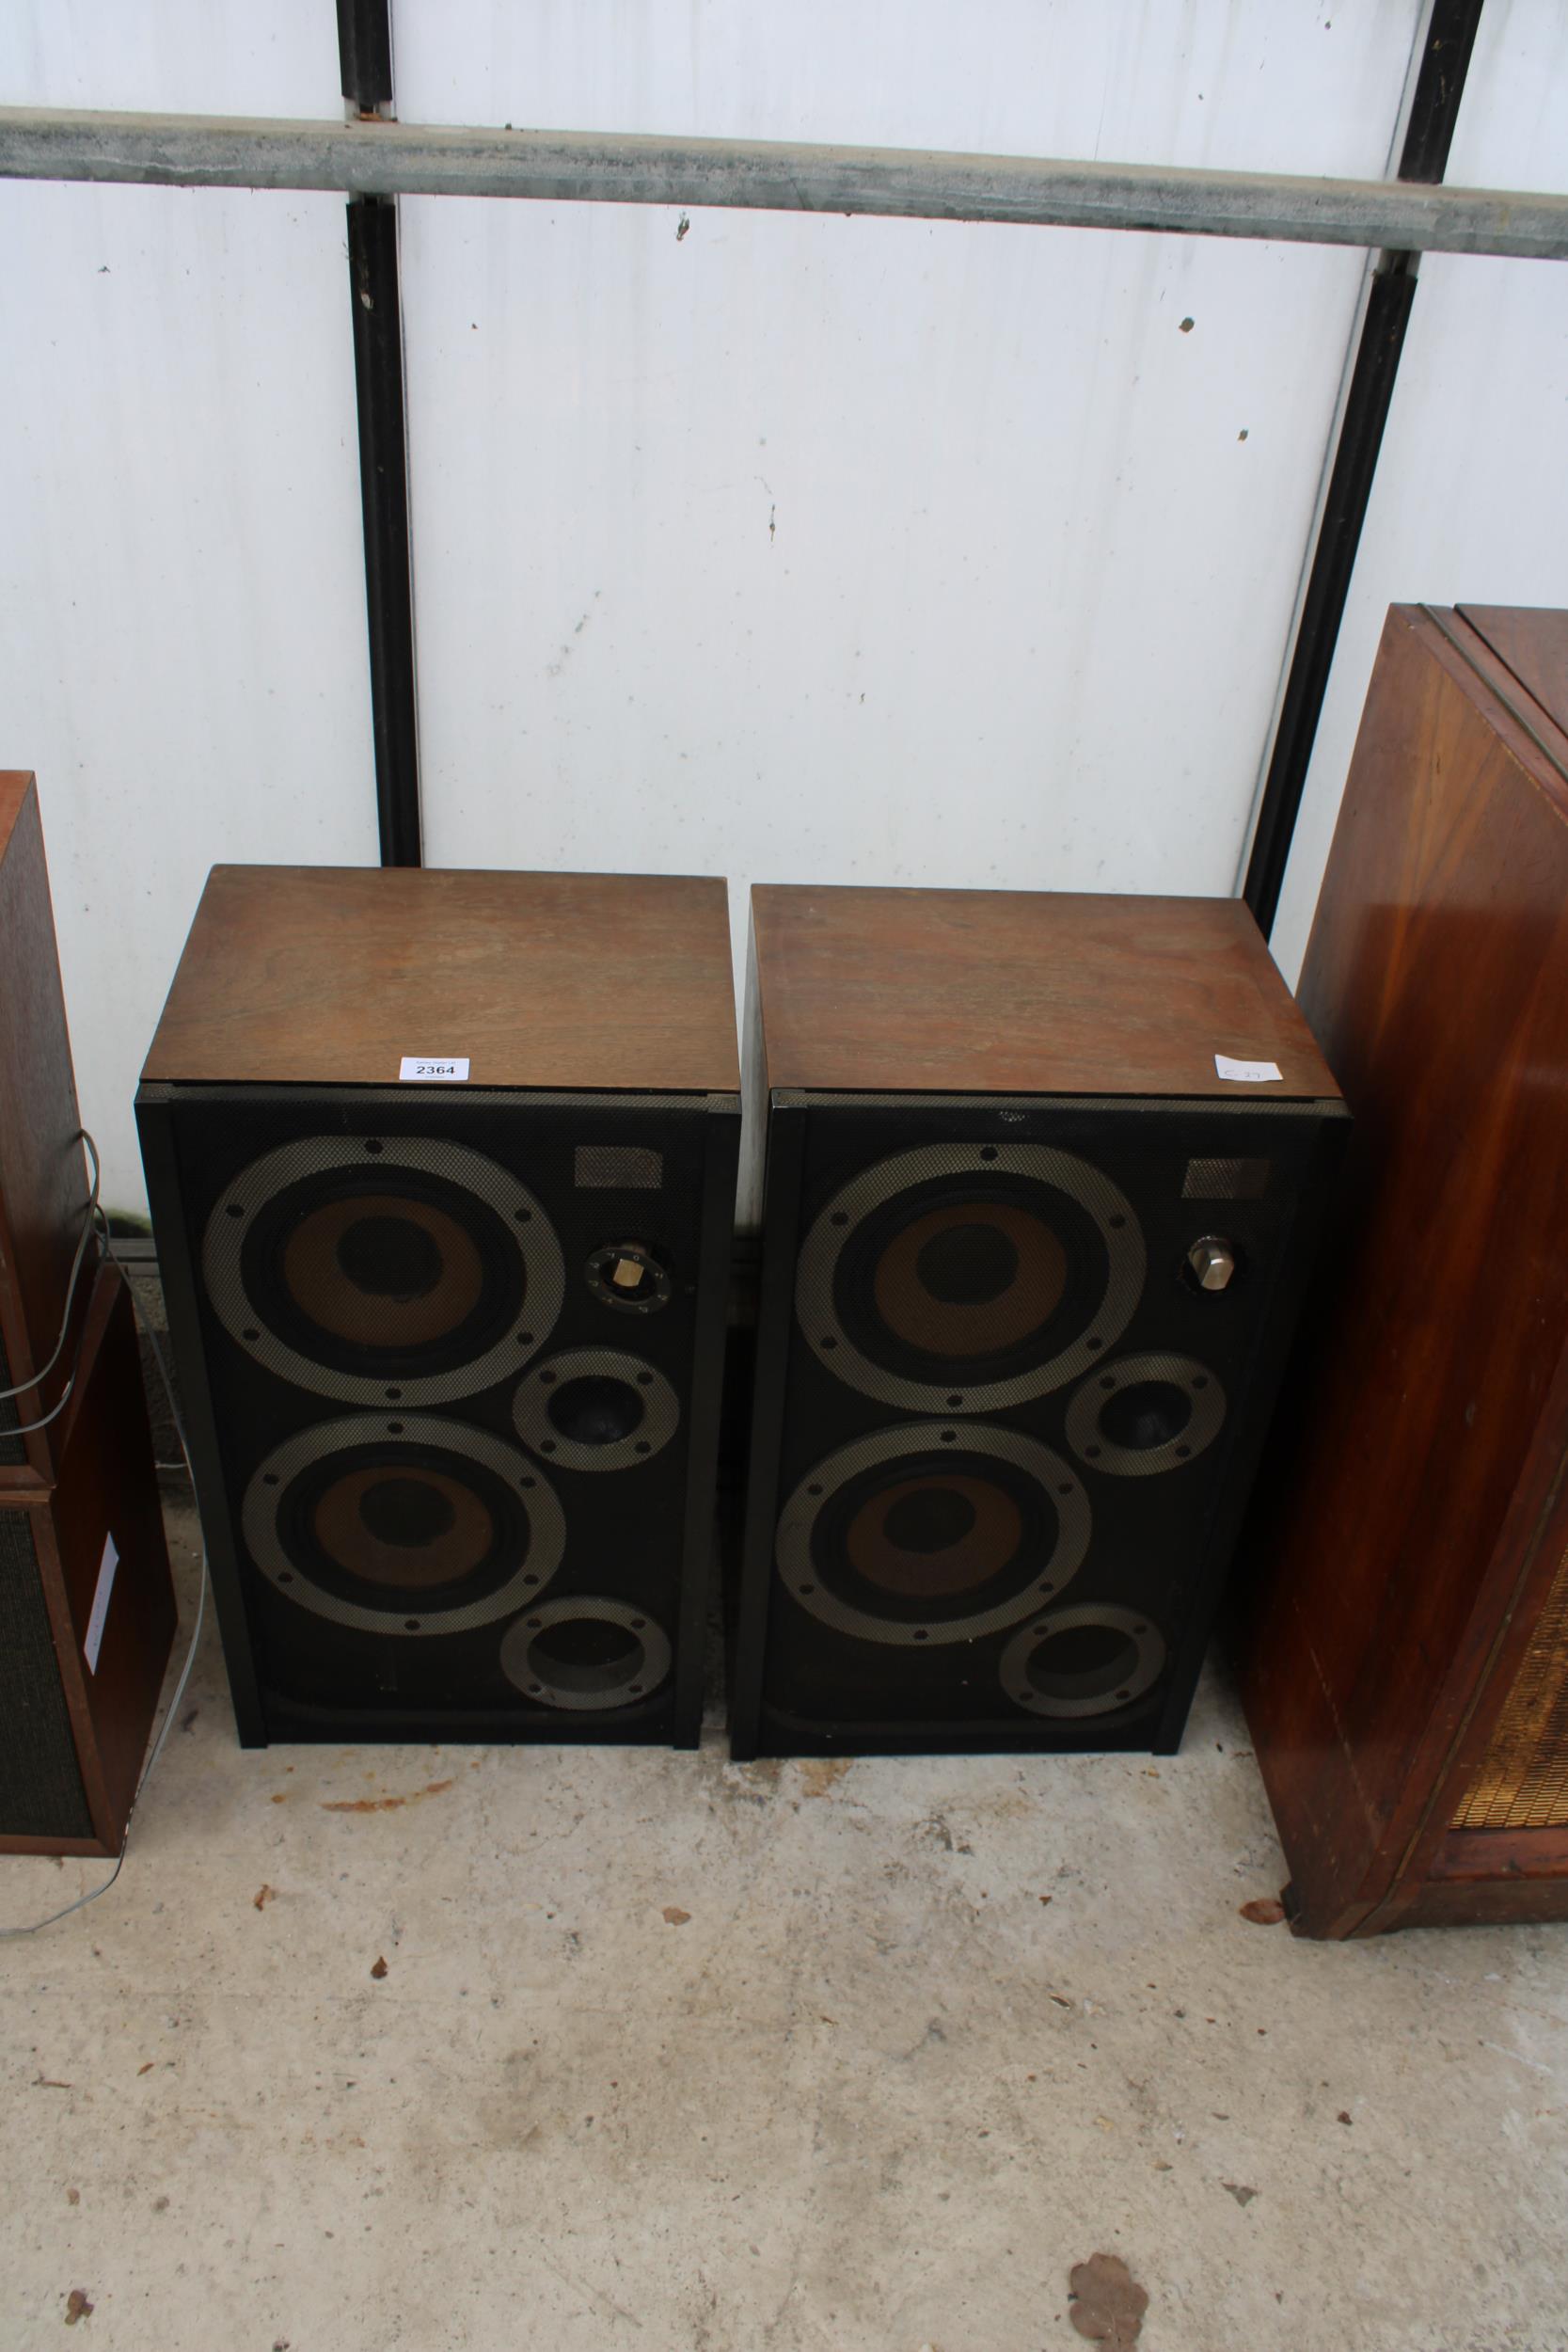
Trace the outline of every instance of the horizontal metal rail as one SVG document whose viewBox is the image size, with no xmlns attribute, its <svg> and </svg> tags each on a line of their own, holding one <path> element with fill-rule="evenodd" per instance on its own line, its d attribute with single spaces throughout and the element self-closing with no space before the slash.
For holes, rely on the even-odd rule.
<svg viewBox="0 0 1568 2352">
<path fill-rule="evenodd" d="M 358 196 L 428 195 L 733 208 L 1075 227 L 1542 259 L 1568 258 L 1568 195 L 944 152 L 589 133 L 430 127 L 376 119 L 343 123 L 0 108 L 0 178 L 341 192 Z"/>
</svg>

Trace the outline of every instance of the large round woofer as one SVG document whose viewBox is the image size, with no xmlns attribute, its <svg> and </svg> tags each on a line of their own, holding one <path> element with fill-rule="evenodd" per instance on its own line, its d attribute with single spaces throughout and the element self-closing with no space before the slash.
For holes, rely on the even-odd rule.
<svg viewBox="0 0 1568 2352">
<path fill-rule="evenodd" d="M 973 1412 L 1006 1408 L 1062 1385 L 1101 1359 L 1125 1329 L 1143 1290 L 1146 1251 L 1131 1204 L 1107 1176 L 1084 1159 L 1043 1146 L 974 1144 L 933 1145 L 896 1155 L 859 1173 L 820 1212 L 801 1246 L 795 1301 L 801 1330 L 824 1365 L 850 1386 L 879 1401 L 919 1410 Z"/>
<path fill-rule="evenodd" d="M 1123 1476 L 1148 1475 L 1180 1468 L 1206 1449 L 1219 1433 L 1225 1420 L 1226 1399 L 1219 1381 L 1204 1364 L 1181 1356 L 1150 1354 L 1121 1359 L 1085 1381 L 1070 1401 L 1065 1419 L 1066 1435 L 1077 1453 L 1097 1470 Z"/>
<path fill-rule="evenodd" d="M 1011 1625 L 1060 1594 L 1079 1568 L 1088 1547 L 1091 1514 L 1082 1485 L 1063 1459 L 1031 1438 L 984 1424 L 930 1422 L 878 1432 L 828 1457 L 797 1486 L 781 1514 L 775 1547 L 776 1568 L 786 1589 L 804 1609 L 839 1631 L 881 1644 L 911 1646 L 963 1642 Z"/>
<path fill-rule="evenodd" d="M 1165 1642 L 1151 1619 L 1125 1608 L 1092 1604 L 1054 1611 L 1020 1632 L 1002 1653 L 999 1677 L 1008 1699 L 1035 1714 L 1075 1719 L 1112 1713 L 1137 1702 L 1158 1679 L 1165 1664 Z"/>
<path fill-rule="evenodd" d="M 523 1694 L 540 1704 L 570 1710 L 594 1710 L 634 1705 L 657 1691 L 669 1676 L 673 1650 L 665 1632 L 646 1612 L 612 1598 L 580 1596 L 550 1602 L 519 1617 L 508 1629 L 500 1647 L 501 1670 Z"/>
<path fill-rule="evenodd" d="M 637 1467 L 668 1443 L 678 1426 L 680 1414 L 676 1392 L 665 1375 L 642 1359 L 613 1349 L 581 1349 L 562 1352 L 536 1365 L 518 1388 L 514 1404 L 514 1423 L 525 1443 L 558 1466 L 587 1471 L 615 1470 Z"/>
<path fill-rule="evenodd" d="M 558 1240 L 539 1201 L 499 1163 L 443 1138 L 316 1136 L 282 1147 L 255 1161 L 219 1195 L 206 1227 L 202 1269 L 211 1304 L 234 1341 L 264 1368 L 314 1393 L 363 1404 L 431 1405 L 475 1392 L 513 1374 L 546 1340 L 561 1311 L 565 1276 Z"/>
<path fill-rule="evenodd" d="M 249 1482 L 241 1513 L 245 1542 L 259 1570 L 286 1597 L 315 1614 L 365 1630 L 419 1636 L 460 1632 L 511 1613 L 545 1590 L 562 1560 L 566 1530 L 559 1501 L 539 1470 L 513 1447 L 480 1429 L 429 1416 L 396 1418 L 366 1414 L 317 1424 L 289 1439 L 263 1461 Z"/>
</svg>

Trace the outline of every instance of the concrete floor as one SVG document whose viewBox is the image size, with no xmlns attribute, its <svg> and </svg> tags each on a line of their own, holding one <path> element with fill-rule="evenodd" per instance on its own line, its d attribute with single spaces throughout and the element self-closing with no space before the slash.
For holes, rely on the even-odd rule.
<svg viewBox="0 0 1568 2352">
<path fill-rule="evenodd" d="M 35 1940 L 0 1945 L 6 2128 L 0 2142 L 0 2344 L 25 2352 L 77 2324 L 103 2352 L 444 2352 L 444 2347 L 650 2352 L 1068 2352 L 1069 2268 L 1098 2250 L 1122 2257 L 1148 2294 L 1144 2352 L 1560 2352 L 1568 2342 L 1563 2117 L 1568 2110 L 1568 1929 L 1412 1932 L 1358 1947 L 1312 1947 L 1239 1914 L 1281 1883 L 1281 1860 L 1235 1706 L 1211 1677 L 1180 1758 L 910 1760 L 730 1767 L 716 1731 L 701 1752 L 236 1749 L 216 1643 L 210 1633 L 113 1893 Z M 55 1906 L 106 1866 L 9 1860 L 0 1866 L 0 1920 Z M 178 1521 L 186 1594 L 194 1566 L 188 1515 Z"/>
</svg>

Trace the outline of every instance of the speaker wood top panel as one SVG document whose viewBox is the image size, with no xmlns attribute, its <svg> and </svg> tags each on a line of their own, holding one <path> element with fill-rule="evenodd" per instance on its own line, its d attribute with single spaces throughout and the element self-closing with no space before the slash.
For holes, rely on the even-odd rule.
<svg viewBox="0 0 1568 2352">
<path fill-rule="evenodd" d="M 990 891 L 760 886 L 752 893 L 754 945 L 768 1086 L 784 1089 L 1333 1100 L 1339 1092 L 1246 907 L 1235 900 Z M 1219 1076 L 1214 1057 L 1277 1064 L 1282 1080 L 1242 1084 Z"/>
<path fill-rule="evenodd" d="M 404 1057 L 467 1057 L 472 1086 L 735 1093 L 738 1075 L 726 886 L 721 879 L 362 868 L 216 866 L 210 877 L 143 1073 L 146 1080 L 344 1085 L 397 1083 Z"/>
</svg>

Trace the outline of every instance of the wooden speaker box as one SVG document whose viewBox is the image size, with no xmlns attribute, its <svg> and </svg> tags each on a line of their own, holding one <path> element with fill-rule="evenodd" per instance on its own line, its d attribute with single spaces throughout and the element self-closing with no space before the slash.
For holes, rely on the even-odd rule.
<svg viewBox="0 0 1568 2352">
<path fill-rule="evenodd" d="M 175 1627 L 175 1612 L 130 1293 L 115 1266 L 104 1265 L 91 1287 L 74 1390 L 57 1426 L 58 1484 L 23 1496 L 0 1497 L 0 1851 L 111 1854 L 122 1844 Z"/>
<path fill-rule="evenodd" d="M 1330 1288 L 1287 1420 L 1291 1438 L 1251 1541 L 1260 1602 L 1243 1640 L 1242 1688 L 1291 1876 L 1286 1905 L 1297 1932 L 1337 1938 L 1407 1925 L 1568 1917 L 1568 613 L 1404 607 L 1389 612 L 1300 984 L 1300 1000 L 1357 1121 Z"/>
<path fill-rule="evenodd" d="M 1335 1084 L 1244 907 L 1235 901 L 978 891 L 760 888 L 754 892 L 747 1081 L 752 1146 L 766 1158 L 766 1205 L 747 1534 L 734 1646 L 730 1728 L 736 1755 L 1177 1747 L 1285 1358 L 1346 1120 Z"/>
<path fill-rule="evenodd" d="M 705 1624 L 739 1104 L 726 888 L 718 879 L 219 866 L 210 878 L 146 1067 L 137 1113 L 214 1585 L 242 1739 L 697 1742 Z"/>
<path fill-rule="evenodd" d="M 71 1273 L 87 1212 L 88 1191 L 58 962 L 37 790 L 30 772 L 0 771 L 0 1494 L 43 1494 L 55 1480 L 63 1431 L 58 1408 L 79 1347 L 91 1283 L 91 1255 L 72 1295 Z"/>
</svg>

